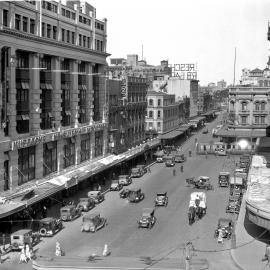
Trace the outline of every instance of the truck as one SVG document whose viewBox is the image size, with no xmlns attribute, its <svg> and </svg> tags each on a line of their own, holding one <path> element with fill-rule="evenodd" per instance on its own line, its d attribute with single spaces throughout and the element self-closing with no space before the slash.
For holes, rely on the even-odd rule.
<svg viewBox="0 0 270 270">
<path fill-rule="evenodd" d="M 175 155 L 175 163 L 181 163 L 185 161 L 185 157 L 183 153 L 179 152 L 178 151 Z"/>
</svg>

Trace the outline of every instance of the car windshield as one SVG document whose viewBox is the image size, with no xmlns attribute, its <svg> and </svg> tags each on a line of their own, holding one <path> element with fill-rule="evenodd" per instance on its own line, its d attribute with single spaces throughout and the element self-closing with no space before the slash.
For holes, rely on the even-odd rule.
<svg viewBox="0 0 270 270">
<path fill-rule="evenodd" d="M 67 209 L 62 209 L 61 212 L 64 213 L 68 213 L 70 211 Z"/>
<path fill-rule="evenodd" d="M 15 240 L 19 240 L 20 238 L 20 236 L 15 235 L 11 237 Z"/>
<path fill-rule="evenodd" d="M 162 200 L 160 199 L 164 199 L 165 195 L 159 194 L 161 195 L 157 195 L 157 199 Z"/>
<path fill-rule="evenodd" d="M 139 168 L 132 168 L 132 172 L 138 172 L 139 170 Z"/>
</svg>

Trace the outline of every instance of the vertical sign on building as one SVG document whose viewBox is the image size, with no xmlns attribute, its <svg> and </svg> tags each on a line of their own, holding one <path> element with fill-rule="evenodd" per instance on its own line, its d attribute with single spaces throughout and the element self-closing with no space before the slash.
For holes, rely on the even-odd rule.
<svg viewBox="0 0 270 270">
<path fill-rule="evenodd" d="M 127 101 L 128 97 L 128 77 L 126 76 L 124 76 L 121 83 L 121 98 L 123 102 L 124 105 Z"/>
</svg>

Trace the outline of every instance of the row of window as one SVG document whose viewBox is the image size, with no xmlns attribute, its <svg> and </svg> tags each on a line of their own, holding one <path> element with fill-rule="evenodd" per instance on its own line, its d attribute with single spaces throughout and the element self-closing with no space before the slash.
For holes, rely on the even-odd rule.
<svg viewBox="0 0 270 270">
<path fill-rule="evenodd" d="M 43 8 L 45 9 L 53 12 L 56 13 L 58 12 L 58 8 L 57 5 L 52 3 L 48 1 L 42 1 L 42 8 Z M 36 1 L 31 1 L 34 2 L 35 2 Z M 34 4 L 36 3 L 32 3 Z"/>
<path fill-rule="evenodd" d="M 153 118 L 154 116 L 154 112 L 151 110 L 149 110 L 148 115 L 149 118 Z M 161 112 L 159 109 L 157 112 L 157 118 L 160 118 L 161 116 Z"/>
<path fill-rule="evenodd" d="M 254 107 L 254 110 L 257 111 L 265 111 L 266 107 L 266 102 L 264 101 L 261 102 L 257 101 L 253 103 Z M 248 109 L 248 102 L 244 101 L 240 103 L 241 105 L 240 109 L 243 111 L 249 110 Z M 235 109 L 235 102 L 233 101 L 231 101 L 230 104 L 231 109 Z"/>
<path fill-rule="evenodd" d="M 76 16 L 75 12 L 72 12 L 63 8 L 61 10 L 62 16 L 69 18 L 73 20 L 77 19 L 76 18 Z"/>
<path fill-rule="evenodd" d="M 149 99 L 148 101 L 148 105 L 150 106 L 154 106 L 154 100 L 153 99 Z M 157 102 L 157 106 L 162 106 L 161 103 L 161 99 L 158 99 Z"/>
<path fill-rule="evenodd" d="M 266 116 L 254 116 L 254 120 L 253 123 L 256 124 L 266 124 Z M 248 116 L 241 116 L 241 124 L 245 125 L 249 124 L 248 121 Z"/>
<path fill-rule="evenodd" d="M 35 165 L 36 161 L 35 150 L 35 146 L 31 146 L 31 147 L 19 149 L 18 152 L 18 184 L 20 185 L 29 181 L 35 179 Z M 49 174 L 57 171 L 57 141 L 53 141 L 47 143 L 43 145 L 43 177 Z M 75 165 L 75 145 L 76 141 L 74 137 L 65 139 L 63 162 L 64 164 L 64 168 Z M 90 134 L 86 134 L 81 136 L 81 149 L 80 154 L 81 158 L 81 162 L 83 162 L 90 159 L 91 153 Z M 96 133 L 94 155 L 96 157 L 102 154 L 103 148 L 103 133 L 104 132 L 100 131 Z"/>
</svg>

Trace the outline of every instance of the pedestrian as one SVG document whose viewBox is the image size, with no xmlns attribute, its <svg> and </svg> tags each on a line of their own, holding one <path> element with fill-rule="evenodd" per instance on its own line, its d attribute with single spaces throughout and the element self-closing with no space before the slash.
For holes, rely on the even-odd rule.
<svg viewBox="0 0 270 270">
<path fill-rule="evenodd" d="M 268 261 L 266 262 L 270 263 L 270 246 L 268 243 L 266 246 L 264 258 L 263 257 L 262 261 Z"/>
<path fill-rule="evenodd" d="M 101 191 L 101 186 L 102 185 L 98 184 L 98 191 Z"/>
<path fill-rule="evenodd" d="M 183 172 L 183 166 L 182 164 L 180 168 L 181 172 Z"/>
<path fill-rule="evenodd" d="M 109 252 L 108 244 L 105 244 L 104 247 L 102 255 L 105 257 L 110 255 L 110 250 Z"/>
<path fill-rule="evenodd" d="M 32 260 L 29 246 L 30 245 L 26 244 L 25 249 L 25 253 L 26 259 L 31 261 Z"/>
<path fill-rule="evenodd" d="M 176 171 L 174 167 L 173 170 L 173 176 L 176 176 Z"/>
<path fill-rule="evenodd" d="M 193 156 L 192 155 L 192 151 L 190 149 L 189 151 L 189 157 Z"/>
<path fill-rule="evenodd" d="M 151 171 L 151 168 L 149 166 L 148 168 L 148 172 L 150 175 Z"/>
<path fill-rule="evenodd" d="M 43 206 L 42 211 L 43 214 L 43 218 L 46 218 L 47 214 L 47 208 L 44 204 Z"/>
<path fill-rule="evenodd" d="M 19 263 L 24 263 L 22 262 L 27 263 L 27 259 L 25 253 L 24 246 L 21 250 L 19 261 Z"/>
</svg>

